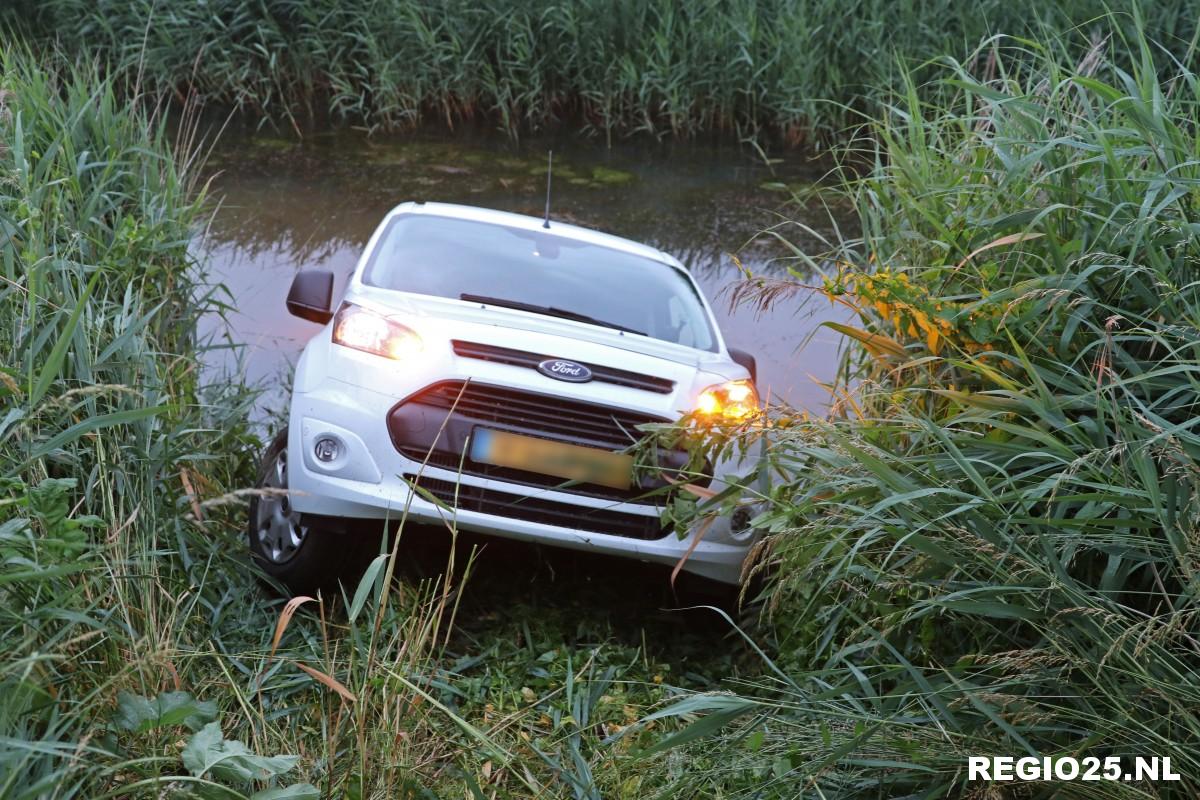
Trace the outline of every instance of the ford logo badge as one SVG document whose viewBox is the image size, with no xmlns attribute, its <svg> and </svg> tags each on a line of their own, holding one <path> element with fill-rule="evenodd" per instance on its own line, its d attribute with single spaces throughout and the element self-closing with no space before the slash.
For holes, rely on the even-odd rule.
<svg viewBox="0 0 1200 800">
<path fill-rule="evenodd" d="M 559 359 L 549 359 L 539 363 L 537 367 L 538 371 L 551 378 L 563 381 L 581 383 L 590 381 L 593 377 L 592 372 L 587 366 L 571 361 Z"/>
</svg>

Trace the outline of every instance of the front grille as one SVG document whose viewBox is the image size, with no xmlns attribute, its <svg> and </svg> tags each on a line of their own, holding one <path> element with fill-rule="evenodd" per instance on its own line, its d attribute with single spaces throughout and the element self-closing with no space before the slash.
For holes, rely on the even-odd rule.
<svg viewBox="0 0 1200 800">
<path fill-rule="evenodd" d="M 410 474 L 404 474 L 405 480 L 420 487 L 447 505 L 465 511 L 470 511 L 573 529 L 643 540 L 657 540 L 668 533 L 657 516 L 645 516 L 618 511 L 586 507 L 537 498 L 526 497 L 460 483 Z"/>
<path fill-rule="evenodd" d="M 640 413 L 542 394 L 471 382 L 446 381 L 430 386 L 408 399 L 403 404 L 416 403 L 442 410 L 454 410 L 455 416 L 465 417 L 477 422 L 523 434 L 612 450 L 623 450 L 643 436 L 637 429 L 639 425 L 670 420 Z"/>
<path fill-rule="evenodd" d="M 490 345 L 453 339 L 452 344 L 455 354 L 462 357 L 534 369 L 542 362 L 557 357 Z M 631 371 L 610 367 L 583 363 L 592 372 L 593 380 L 667 395 L 674 390 L 675 382 L 669 379 L 646 375 Z"/>
<path fill-rule="evenodd" d="M 585 496 L 625 502 L 661 503 L 666 501 L 657 490 L 669 486 L 665 477 L 644 477 L 641 484 L 626 490 L 592 484 L 572 483 L 553 475 L 473 461 L 468 457 L 470 437 L 478 426 L 611 451 L 622 451 L 641 437 L 638 425 L 667 422 L 665 418 L 548 395 L 474 382 L 456 380 L 436 383 L 403 400 L 388 413 L 387 426 L 395 448 L 406 457 L 419 463 L 468 475 Z M 683 451 L 658 451 L 656 458 L 666 474 L 684 467 L 689 459 Z M 707 477 L 693 481 L 708 485 Z"/>
</svg>

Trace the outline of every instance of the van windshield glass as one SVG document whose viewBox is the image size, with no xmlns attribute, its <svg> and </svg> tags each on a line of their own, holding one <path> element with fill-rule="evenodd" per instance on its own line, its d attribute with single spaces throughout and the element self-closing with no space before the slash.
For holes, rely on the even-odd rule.
<svg viewBox="0 0 1200 800">
<path fill-rule="evenodd" d="M 709 317 L 691 280 L 669 265 L 631 253 L 555 235 L 552 231 L 535 231 L 503 225 L 424 214 L 399 215 L 387 226 L 365 269 L 362 281 L 376 287 L 512 308 L 628 331 L 699 349 L 716 351 L 716 341 Z"/>
</svg>

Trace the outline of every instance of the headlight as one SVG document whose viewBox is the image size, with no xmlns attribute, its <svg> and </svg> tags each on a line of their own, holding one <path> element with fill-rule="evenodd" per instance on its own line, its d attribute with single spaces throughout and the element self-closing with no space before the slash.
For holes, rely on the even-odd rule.
<svg viewBox="0 0 1200 800">
<path fill-rule="evenodd" d="M 393 359 L 403 359 L 419 353 L 423 346 L 420 337 L 407 327 L 361 307 L 344 302 L 335 317 L 332 338 L 334 343 Z"/>
<path fill-rule="evenodd" d="M 741 421 L 757 413 L 759 409 L 759 398 L 752 382 L 748 380 L 737 380 L 709 387 L 700 394 L 697 404 L 697 411 L 701 416 L 719 421 Z"/>
</svg>

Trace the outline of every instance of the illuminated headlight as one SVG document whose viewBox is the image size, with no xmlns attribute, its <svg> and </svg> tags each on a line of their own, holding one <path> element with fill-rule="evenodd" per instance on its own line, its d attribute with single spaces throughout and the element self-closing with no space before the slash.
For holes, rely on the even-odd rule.
<svg viewBox="0 0 1200 800">
<path fill-rule="evenodd" d="M 345 302 L 335 315 L 332 339 L 334 343 L 393 359 L 403 359 L 421 352 L 423 345 L 419 336 L 407 327 L 361 307 Z"/>
<path fill-rule="evenodd" d="M 759 411 L 759 399 L 752 382 L 748 380 L 737 380 L 709 387 L 700 394 L 697 404 L 697 411 L 700 416 L 718 421 L 738 422 L 748 418 Z"/>
</svg>

